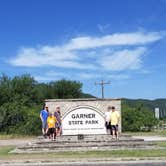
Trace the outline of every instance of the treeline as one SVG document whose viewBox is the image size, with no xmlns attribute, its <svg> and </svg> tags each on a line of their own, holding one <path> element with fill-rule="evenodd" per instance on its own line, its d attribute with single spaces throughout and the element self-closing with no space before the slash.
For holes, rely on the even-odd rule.
<svg viewBox="0 0 166 166">
<path fill-rule="evenodd" d="M 156 109 L 154 108 L 159 108 L 160 114 L 159 112 L 160 118 L 160 119 L 165 118 L 166 118 L 166 99 L 157 99 L 153 100 L 141 99 L 123 99 L 124 103 L 130 107 L 134 107 L 139 104 L 140 105 L 142 105 L 142 107 L 146 107 L 147 108 L 151 111 L 153 111 Z"/>
<path fill-rule="evenodd" d="M 82 84 L 81 82 L 65 80 L 55 81 L 47 83 L 41 83 L 37 82 L 34 78 L 29 75 L 16 76 L 12 78 L 5 75 L 1 75 L 0 80 L 0 133 L 14 134 L 27 134 L 25 135 L 35 134 L 36 135 L 41 133 L 41 123 L 39 117 L 39 111 L 42 109 L 45 99 L 49 99 L 53 98 L 57 99 L 78 98 L 94 98 L 94 96 L 82 92 Z M 150 130 L 159 122 L 155 119 L 153 111 L 155 107 L 160 106 L 164 109 L 165 100 L 159 100 L 158 105 L 156 100 L 154 106 L 149 100 L 149 102 L 142 100 L 136 100 L 122 99 L 122 125 L 123 131 L 139 131 Z"/>
<path fill-rule="evenodd" d="M 152 109 L 152 107 L 148 107 L 147 103 L 142 100 L 138 100 L 122 99 L 122 119 L 123 131 L 150 131 L 154 128 L 153 127 L 157 125 L 159 121 L 155 118 L 155 116 L 154 111 L 153 111 L 155 107 Z"/>
<path fill-rule="evenodd" d="M 0 76 L 0 132 L 10 134 L 10 133 L 21 134 L 40 134 L 41 123 L 39 117 L 39 111 L 41 110 L 44 103 L 44 99 L 54 98 L 59 99 L 75 98 L 94 97 L 94 96 L 87 94 L 82 93 L 82 83 L 74 81 L 63 80 L 47 83 L 38 83 L 34 78 L 29 75 L 15 76 L 13 79 L 5 75 Z"/>
</svg>

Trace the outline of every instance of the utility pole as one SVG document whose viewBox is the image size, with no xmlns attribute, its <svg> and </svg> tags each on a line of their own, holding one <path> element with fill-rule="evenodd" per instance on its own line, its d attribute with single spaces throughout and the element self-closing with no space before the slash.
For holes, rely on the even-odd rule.
<svg viewBox="0 0 166 166">
<path fill-rule="evenodd" d="M 102 80 L 101 82 L 97 83 L 94 84 L 97 85 L 101 85 L 102 98 L 103 100 L 104 98 L 104 85 L 107 84 L 111 84 L 111 82 L 105 82 Z"/>
</svg>

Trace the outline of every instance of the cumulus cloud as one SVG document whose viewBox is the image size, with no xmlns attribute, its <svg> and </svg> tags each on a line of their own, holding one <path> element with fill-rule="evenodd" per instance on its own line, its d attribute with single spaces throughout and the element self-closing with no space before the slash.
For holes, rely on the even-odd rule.
<svg viewBox="0 0 166 166">
<path fill-rule="evenodd" d="M 165 34 L 161 32 L 135 32 L 131 33 L 117 33 L 109 35 L 99 36 L 101 37 L 88 36 L 78 37 L 70 39 L 70 40 L 62 45 L 48 46 L 43 46 L 31 48 L 25 47 L 20 49 L 15 57 L 9 60 L 10 64 L 16 66 L 35 67 L 44 66 L 42 67 L 49 66 L 53 66 L 59 68 L 65 68 L 85 70 L 95 70 L 100 69 L 102 66 L 104 70 L 117 71 L 130 69 L 131 70 L 140 68 L 142 63 L 142 59 L 141 59 L 143 55 L 147 49 L 147 45 L 153 42 L 155 42 L 163 38 Z M 89 54 L 87 56 L 83 53 L 88 50 Z M 113 48 L 117 46 L 120 46 L 119 50 Z M 85 78 L 90 76 L 83 75 Z M 122 48 L 127 46 L 128 48 Z M 129 47 L 135 47 L 133 48 Z"/>
<path fill-rule="evenodd" d="M 140 47 L 133 50 L 124 49 L 124 50 L 114 52 L 110 55 L 105 55 L 107 56 L 102 57 L 102 59 L 100 59 L 100 62 L 102 66 L 103 67 L 107 70 L 118 71 L 122 70 L 126 70 L 131 69 L 131 70 L 135 69 L 139 69 L 141 67 L 142 61 L 142 57 L 144 54 L 146 50 L 146 48 L 142 47 Z"/>
<path fill-rule="evenodd" d="M 84 49 L 88 49 L 93 48 L 107 46 L 115 46 L 120 45 L 118 46 L 127 45 L 144 45 L 159 40 L 163 37 L 164 33 L 156 32 L 145 33 L 141 32 L 137 32 L 133 33 L 116 33 L 111 35 L 107 35 L 100 37 L 93 37 L 87 36 L 83 37 L 79 37 L 71 39 L 67 45 L 64 48 L 68 50 Z"/>
</svg>

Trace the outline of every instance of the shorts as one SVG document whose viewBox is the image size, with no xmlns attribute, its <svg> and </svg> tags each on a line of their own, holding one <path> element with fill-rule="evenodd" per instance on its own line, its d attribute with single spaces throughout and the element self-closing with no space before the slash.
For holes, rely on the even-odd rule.
<svg viewBox="0 0 166 166">
<path fill-rule="evenodd" d="M 55 128 L 49 128 L 47 134 L 48 135 L 56 133 L 55 132 Z"/>
<path fill-rule="evenodd" d="M 45 129 L 47 128 L 47 121 L 42 121 L 42 128 Z"/>
<path fill-rule="evenodd" d="M 118 125 L 111 125 L 111 129 L 115 131 L 118 131 Z"/>
<path fill-rule="evenodd" d="M 109 122 L 105 122 L 105 125 L 106 129 L 111 129 L 111 123 Z"/>
<path fill-rule="evenodd" d="M 60 129 L 61 127 L 61 123 L 57 122 L 56 124 L 56 128 Z"/>
</svg>

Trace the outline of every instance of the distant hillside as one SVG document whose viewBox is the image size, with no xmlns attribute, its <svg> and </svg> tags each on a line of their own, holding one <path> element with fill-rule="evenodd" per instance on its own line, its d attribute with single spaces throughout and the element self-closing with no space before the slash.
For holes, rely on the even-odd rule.
<svg viewBox="0 0 166 166">
<path fill-rule="evenodd" d="M 80 98 L 96 98 L 96 97 L 90 94 L 86 93 L 82 93 Z"/>
<path fill-rule="evenodd" d="M 154 100 L 140 99 L 124 99 L 126 98 L 122 99 L 122 105 L 123 103 L 129 106 L 130 107 L 134 107 L 139 104 L 140 105 L 143 107 L 147 107 L 151 110 L 154 111 L 155 108 L 159 108 L 160 112 L 160 117 L 166 117 L 166 99 L 158 99 Z"/>
</svg>

